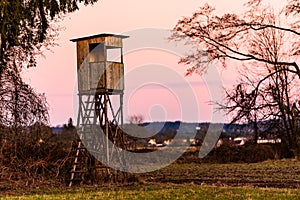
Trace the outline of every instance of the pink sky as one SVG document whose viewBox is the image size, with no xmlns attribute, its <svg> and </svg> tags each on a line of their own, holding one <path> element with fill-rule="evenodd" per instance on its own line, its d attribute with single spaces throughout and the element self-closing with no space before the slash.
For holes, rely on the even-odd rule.
<svg viewBox="0 0 300 200">
<path fill-rule="evenodd" d="M 59 46 L 52 48 L 52 52 L 46 52 L 46 57 L 39 59 L 37 68 L 27 70 L 25 74 L 26 79 L 38 92 L 46 94 L 50 109 L 50 121 L 51 125 L 56 125 L 66 123 L 69 117 L 73 117 L 73 99 L 76 74 L 76 59 L 75 44 L 69 41 L 73 38 L 101 33 L 113 33 L 120 34 L 137 29 L 148 28 L 172 29 L 182 16 L 190 16 L 199 6 L 203 5 L 205 1 L 185 0 L 153 0 L 149 1 L 133 0 L 101 0 L 93 6 L 82 7 L 77 12 L 70 14 L 61 22 L 61 26 L 65 29 L 59 33 L 59 39 L 57 42 Z M 181 120 L 180 110 L 178 101 L 172 92 L 172 87 L 169 91 L 161 87 L 156 89 L 149 89 L 149 85 L 134 91 L 130 96 L 128 104 L 125 109 L 129 110 L 129 114 L 141 114 L 145 116 L 146 120 Z M 198 118 L 185 119 L 189 121 L 210 121 L 212 111 L 207 102 L 210 98 L 209 92 L 203 81 L 200 77 L 184 77 L 184 66 L 177 65 L 178 57 L 161 51 L 139 50 L 140 51 L 125 55 L 125 72 L 128 72 L 136 67 L 152 63 L 160 64 L 168 66 L 180 74 L 186 81 L 191 83 L 195 95 L 198 102 L 198 106 L 201 112 Z M 245 1 L 228 1 L 209 0 L 208 3 L 215 6 L 219 12 L 237 11 L 241 11 L 241 7 Z M 222 76 L 225 83 L 232 83 L 232 77 L 228 76 L 233 72 L 222 71 Z M 192 108 L 190 112 L 194 112 Z"/>
</svg>

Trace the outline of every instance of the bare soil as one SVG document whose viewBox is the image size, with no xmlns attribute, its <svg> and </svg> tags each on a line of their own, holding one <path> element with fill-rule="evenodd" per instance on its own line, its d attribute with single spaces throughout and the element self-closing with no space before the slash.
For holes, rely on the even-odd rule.
<svg viewBox="0 0 300 200">
<path fill-rule="evenodd" d="M 142 174 L 140 178 L 147 182 L 155 182 L 166 183 L 166 182 L 182 184 L 183 183 L 190 183 L 206 185 L 225 186 L 241 186 L 282 188 L 300 188 L 300 161 L 291 159 L 282 159 L 284 160 L 270 161 L 263 161 L 265 162 L 246 164 L 248 163 L 213 164 L 203 163 L 173 164 L 163 169 L 154 172 Z"/>
</svg>

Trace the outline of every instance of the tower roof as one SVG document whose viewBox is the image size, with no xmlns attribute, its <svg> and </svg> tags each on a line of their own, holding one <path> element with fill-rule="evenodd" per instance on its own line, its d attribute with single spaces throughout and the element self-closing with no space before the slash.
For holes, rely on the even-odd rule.
<svg viewBox="0 0 300 200">
<path fill-rule="evenodd" d="M 124 39 L 127 38 L 129 38 L 129 36 L 115 34 L 109 33 L 100 33 L 102 34 L 97 34 L 95 35 L 82 37 L 78 38 L 72 39 L 69 41 L 75 42 L 84 40 L 96 38 L 103 37 L 110 37 L 110 36 Z"/>
</svg>

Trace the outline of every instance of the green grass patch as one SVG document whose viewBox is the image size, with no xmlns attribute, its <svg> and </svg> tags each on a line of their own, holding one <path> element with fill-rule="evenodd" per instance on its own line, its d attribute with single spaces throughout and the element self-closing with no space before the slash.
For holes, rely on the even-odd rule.
<svg viewBox="0 0 300 200">
<path fill-rule="evenodd" d="M 269 189 L 257 188 L 235 187 L 223 187 L 203 186 L 191 184 L 158 184 L 154 185 L 140 184 L 133 187 L 127 187 L 97 188 L 87 189 L 89 188 L 75 190 L 75 189 L 67 191 L 53 191 L 52 193 L 44 194 L 35 194 L 20 196 L 0 196 L 0 199 L 7 200 L 14 200 L 18 199 L 23 200 L 50 199 L 48 200 L 61 199 L 136 199 L 216 199 L 220 200 L 235 199 L 259 199 L 263 200 L 268 199 L 268 200 L 283 199 L 300 199 L 300 191 L 297 189 Z"/>
</svg>

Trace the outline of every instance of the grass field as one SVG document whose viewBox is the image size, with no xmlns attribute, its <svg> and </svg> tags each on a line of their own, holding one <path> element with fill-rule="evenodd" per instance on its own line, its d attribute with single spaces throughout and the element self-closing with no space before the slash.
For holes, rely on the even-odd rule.
<svg viewBox="0 0 300 200">
<path fill-rule="evenodd" d="M 46 199 L 96 199 L 216 199 L 220 200 L 231 199 L 259 199 L 263 200 L 267 199 L 270 200 L 300 199 L 300 191 L 297 189 L 266 189 L 258 188 L 224 187 L 203 186 L 192 184 L 169 184 L 146 185 L 135 185 L 135 187 L 113 188 L 97 188 L 87 189 L 89 188 L 74 190 L 60 191 L 56 191 L 46 194 L 33 194 L 21 196 L 4 196 L 0 197 L 2 200 L 19 199 L 25 200 Z"/>
<path fill-rule="evenodd" d="M 196 163 L 183 163 L 185 164 L 174 163 L 167 167 L 154 172 L 137 175 L 139 181 L 128 185 L 118 186 L 97 186 L 71 187 L 73 188 L 54 186 L 50 188 L 46 187 L 33 188 L 27 187 L 15 188 L 12 186 L 6 191 L 1 191 L 4 187 L 0 187 L 0 199 L 23 199 L 27 200 L 40 199 L 221 199 L 276 199 L 280 200 L 291 199 L 300 199 L 300 161 L 294 160 L 278 160 L 276 161 L 268 161 L 248 164 L 244 163 L 218 164 Z"/>
</svg>

